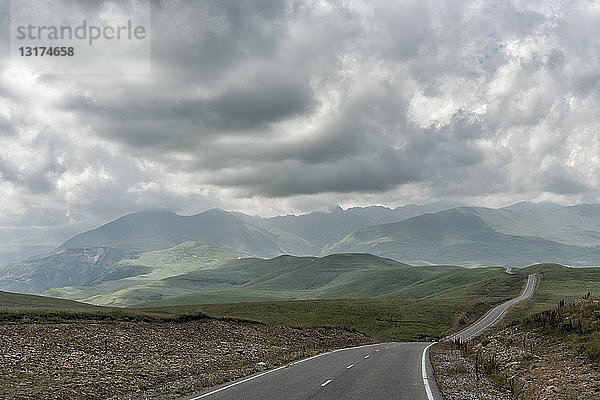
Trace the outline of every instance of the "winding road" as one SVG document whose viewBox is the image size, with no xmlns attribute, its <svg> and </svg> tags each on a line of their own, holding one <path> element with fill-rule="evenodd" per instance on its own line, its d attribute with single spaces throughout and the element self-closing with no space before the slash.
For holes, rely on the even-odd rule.
<svg viewBox="0 0 600 400">
<path fill-rule="evenodd" d="M 460 332 L 447 339 L 451 340 L 460 339 L 464 342 L 479 335 L 492 326 L 502 317 L 511 306 L 531 296 L 535 290 L 537 279 L 537 275 L 531 273 L 528 277 L 528 281 L 525 289 L 522 294 L 518 297 L 510 300 L 497 306 L 489 312 L 484 317 L 474 324 Z"/>
<path fill-rule="evenodd" d="M 289 400 L 336 399 L 360 400 L 369 399 L 428 400 L 443 399 L 433 376 L 427 350 L 434 342 L 403 342 L 378 344 L 342 349 L 325 353 L 215 387 L 185 399 L 190 400 L 252 400 L 283 399 Z M 535 288 L 536 275 L 529 275 L 527 285 L 521 296 L 497 306 L 475 324 L 450 338 L 460 338 L 466 340 L 478 335 L 498 321 L 510 306 L 530 296 Z"/>
</svg>

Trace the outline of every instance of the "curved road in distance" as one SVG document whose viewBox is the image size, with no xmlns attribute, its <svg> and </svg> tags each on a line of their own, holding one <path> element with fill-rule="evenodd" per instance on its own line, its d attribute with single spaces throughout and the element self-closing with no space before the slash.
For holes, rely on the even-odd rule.
<svg viewBox="0 0 600 400">
<path fill-rule="evenodd" d="M 532 295 L 536 286 L 537 278 L 537 274 L 530 274 L 528 277 L 528 281 L 525 289 L 522 294 L 518 297 L 510 300 L 497 306 L 489 312 L 479 321 L 462 331 L 448 338 L 448 340 L 452 340 L 459 339 L 463 341 L 469 340 L 481 334 L 488 328 L 494 325 L 505 313 L 508 309 L 510 307 L 518 302 L 528 298 Z"/>
<path fill-rule="evenodd" d="M 437 387 L 426 350 L 435 342 L 403 342 L 401 343 L 385 343 L 335 350 L 218 386 L 186 398 L 188 400 L 274 400 L 278 399 L 295 400 L 366 400 L 373 399 L 416 400 L 434 400 L 443 398 Z M 475 324 L 450 338 L 466 340 L 478 335 L 498 321 L 510 306 L 530 296 L 535 288 L 536 276 L 532 274 L 528 278 L 527 286 L 521 295 L 494 308 L 488 314 Z"/>
</svg>

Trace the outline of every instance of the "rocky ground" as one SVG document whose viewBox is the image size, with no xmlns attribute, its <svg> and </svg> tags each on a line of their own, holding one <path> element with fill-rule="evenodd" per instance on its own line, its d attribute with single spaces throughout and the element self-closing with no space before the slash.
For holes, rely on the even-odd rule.
<svg viewBox="0 0 600 400">
<path fill-rule="evenodd" d="M 186 322 L 114 322 L 38 323 L 0 324 L 0 399 L 116 399 L 175 398 L 229 380 L 331 349 L 371 343 L 372 339 L 361 334 L 340 328 L 322 328 L 304 329 L 208 319 Z"/>
<path fill-rule="evenodd" d="M 475 347 L 475 351 L 480 351 L 484 358 L 495 358 L 498 363 L 498 375 L 512 378 L 519 399 L 543 400 L 596 399 L 600 398 L 600 368 L 589 360 L 585 354 L 581 354 L 571 346 L 543 335 L 521 329 L 518 325 L 504 329 L 479 342 Z"/>
<path fill-rule="evenodd" d="M 448 400 L 485 399 L 493 400 L 508 399 L 541 400 L 600 399 L 600 367 L 579 351 L 567 344 L 537 333 L 522 329 L 518 326 L 512 326 L 470 344 L 466 352 L 457 350 L 450 343 L 440 343 L 432 348 L 431 358 L 440 388 Z M 479 371 L 483 371 L 485 363 L 488 369 L 486 374 L 480 373 L 490 379 L 476 377 L 473 359 L 479 352 Z M 467 353 L 467 358 L 462 356 Z"/>
<path fill-rule="evenodd" d="M 439 343 L 432 347 L 430 351 L 430 359 L 434 368 L 437 382 L 440 389 L 447 400 L 510 400 L 512 398 L 509 392 L 495 383 L 484 377 L 483 374 L 476 374 L 474 363 L 463 357 L 461 351 L 453 348 L 449 343 Z"/>
</svg>

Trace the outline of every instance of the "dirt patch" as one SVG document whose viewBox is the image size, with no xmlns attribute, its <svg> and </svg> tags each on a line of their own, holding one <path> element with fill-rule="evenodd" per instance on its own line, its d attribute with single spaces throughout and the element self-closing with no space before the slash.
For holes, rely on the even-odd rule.
<svg viewBox="0 0 600 400">
<path fill-rule="evenodd" d="M 362 334 L 339 328 L 323 328 L 301 329 L 279 326 L 211 320 L 183 322 L 85 322 L 58 324 L 0 324 L 0 397 L 14 399 L 108 399 L 171 398 L 197 391 L 233 379 L 331 349 L 371 343 L 372 339 Z"/>
</svg>

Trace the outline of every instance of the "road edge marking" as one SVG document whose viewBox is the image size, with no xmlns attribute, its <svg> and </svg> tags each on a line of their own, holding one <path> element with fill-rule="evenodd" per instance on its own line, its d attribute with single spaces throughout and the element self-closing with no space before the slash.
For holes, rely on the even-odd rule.
<svg viewBox="0 0 600 400">
<path fill-rule="evenodd" d="M 381 343 L 375 343 L 373 344 L 363 345 L 359 346 L 337 349 L 327 352 L 319 354 L 300 360 L 283 365 L 278 367 L 243 379 L 201 395 L 188 399 L 189 400 L 196 400 L 204 398 L 227 389 L 249 381 L 277 371 L 288 367 L 294 365 L 298 364 L 326 355 L 331 354 L 342 351 L 357 349 L 381 345 Z"/>
<path fill-rule="evenodd" d="M 428 399 L 429 400 L 434 400 L 434 398 L 429 383 L 429 379 L 427 375 L 426 362 L 426 356 L 427 352 L 431 346 L 436 343 L 432 343 L 430 344 L 424 348 L 422 355 L 422 377 Z"/>
</svg>

